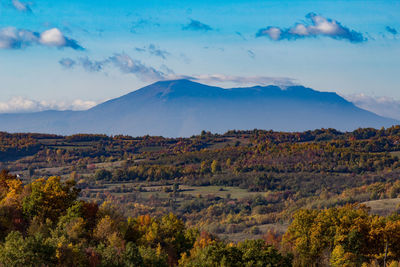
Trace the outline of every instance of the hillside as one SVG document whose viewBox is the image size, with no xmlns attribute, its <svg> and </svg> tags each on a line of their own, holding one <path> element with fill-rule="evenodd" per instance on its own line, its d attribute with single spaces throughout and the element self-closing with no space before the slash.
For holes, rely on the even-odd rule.
<svg viewBox="0 0 400 267">
<path fill-rule="evenodd" d="M 362 127 L 389 127 L 398 123 L 395 120 L 381 117 L 375 114 L 359 108 L 334 93 L 320 92 L 300 86 L 294 86 L 284 89 L 274 86 L 226 89 L 204 85 L 187 80 L 175 80 L 158 82 L 98 105 L 86 111 L 51 111 L 23 114 L 0 114 L 0 120 L 1 130 L 11 132 L 36 132 L 62 134 L 89 133 L 110 134 L 125 134 L 134 136 L 151 135 L 172 137 L 197 135 L 203 130 L 219 133 L 225 132 L 231 129 L 249 130 L 254 129 L 271 129 L 279 131 L 301 131 L 320 128 L 335 128 L 339 130 L 352 130 Z"/>
<path fill-rule="evenodd" d="M 370 128 L 356 130 L 352 132 L 341 132 L 331 129 L 289 133 L 257 130 L 249 131 L 231 131 L 221 135 L 204 132 L 200 135 L 187 138 L 141 137 L 94 135 L 82 135 L 64 136 L 44 134 L 0 134 L 0 167 L 19 175 L 25 183 L 36 177 L 60 176 L 64 179 L 74 178 L 82 190 L 81 198 L 101 203 L 107 199 L 118 203 L 124 214 L 135 215 L 149 214 L 160 215 L 172 211 L 190 224 L 200 225 L 212 232 L 240 239 L 240 235 L 256 236 L 270 228 L 283 229 L 282 223 L 286 224 L 293 212 L 302 207 L 319 208 L 396 197 L 400 194 L 398 179 L 400 172 L 400 162 L 398 156 L 400 149 L 400 127 L 377 130 Z M 257 227 L 261 232 L 250 233 L 251 227 Z"/>
<path fill-rule="evenodd" d="M 307 261 L 302 266 L 310 266 L 310 262 L 318 261 L 324 266 L 331 254 L 321 253 L 325 249 L 340 248 L 339 244 L 353 249 L 354 234 L 363 246 L 357 246 L 357 259 L 362 262 L 377 260 L 381 263 L 385 242 L 389 242 L 390 260 L 397 260 L 398 242 L 400 238 L 400 221 L 397 204 L 400 194 L 400 159 L 400 126 L 385 129 L 364 128 L 349 132 L 326 129 L 293 133 L 258 130 L 246 131 L 230 131 L 220 135 L 207 132 L 188 138 L 143 137 L 95 135 L 77 135 L 67 136 L 23 133 L 19 134 L 0 133 L 0 169 L 8 169 L 14 177 L 4 171 L 0 173 L 0 211 L 8 210 L 1 223 L 0 258 L 0 262 L 15 258 L 12 247 L 23 247 L 21 257 L 28 257 L 32 244 L 47 246 L 53 250 L 39 257 L 61 262 L 69 260 L 76 262 L 91 248 L 90 260 L 117 261 L 133 255 L 144 261 L 159 260 L 174 266 L 179 259 L 183 266 L 190 266 L 191 261 L 208 259 L 217 262 L 232 249 L 237 249 L 235 261 L 246 262 L 247 246 L 260 246 L 254 251 L 268 251 L 282 260 L 272 246 L 291 259 L 287 249 L 295 253 L 294 261 Z M 179 235 L 186 248 L 163 240 L 175 240 L 175 234 Z M 295 245 L 312 235 L 309 245 L 304 247 Z M 371 213 L 356 203 L 365 203 L 372 208 Z M 208 254 L 210 250 L 219 251 L 215 259 Z M 190 250 L 190 259 L 178 254 Z M 383 215 L 394 214 L 389 217 L 374 216 L 374 212 Z M 72 247 L 76 254 L 66 257 Z M 114 251 L 128 251 L 133 254 L 122 254 Z M 321 224 L 325 228 L 334 231 L 320 231 Z M 246 239 L 264 239 L 261 241 L 242 241 Z M 308 225 L 306 231 L 301 227 L 305 221 Z M 317 248 L 311 255 L 309 246 Z M 271 266 L 293 266 L 279 263 Z M 136 253 L 132 243 L 140 248 Z M 67 258 L 53 258 L 62 254 Z M 390 232 L 390 241 L 384 239 Z M 232 248 L 231 240 L 238 243 Z M 155 266 L 148 262 L 142 266 Z M 196 239 L 203 244 L 200 249 Z"/>
</svg>

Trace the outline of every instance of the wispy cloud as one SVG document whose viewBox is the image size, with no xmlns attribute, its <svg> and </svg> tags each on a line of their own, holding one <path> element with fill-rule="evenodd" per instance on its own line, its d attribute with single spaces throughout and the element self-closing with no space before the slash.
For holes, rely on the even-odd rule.
<svg viewBox="0 0 400 267">
<path fill-rule="evenodd" d="M 76 61 L 70 58 L 61 58 L 63 59 L 59 60 L 59 64 L 65 68 L 70 69 L 68 68 L 73 68 L 75 66 L 76 62 Z"/>
<path fill-rule="evenodd" d="M 385 28 L 387 32 L 391 33 L 391 34 L 395 35 L 399 32 L 394 28 L 389 26 L 385 26 L 387 27 Z"/>
<path fill-rule="evenodd" d="M 400 120 L 400 101 L 390 97 L 376 97 L 368 96 L 364 94 L 355 94 L 351 95 L 346 95 L 342 96 L 359 107 L 370 111 L 382 116 L 387 117 L 393 118 L 399 120 Z"/>
<path fill-rule="evenodd" d="M 213 28 L 212 27 L 197 20 L 195 20 L 191 19 L 189 23 L 181 28 L 184 30 L 200 31 L 204 31 L 204 32 L 213 30 Z"/>
<path fill-rule="evenodd" d="M 146 28 L 153 27 L 160 27 L 160 24 L 156 22 L 152 21 L 154 20 L 150 18 L 148 19 L 140 18 L 135 21 L 133 21 L 131 26 L 130 31 L 132 33 L 138 33 L 139 30 L 142 30 Z"/>
<path fill-rule="evenodd" d="M 59 61 L 60 65 L 65 68 L 72 68 L 76 66 L 81 66 L 85 71 L 90 72 L 98 72 L 103 71 L 105 67 L 110 65 L 118 69 L 121 73 L 132 74 L 138 78 L 143 81 L 154 81 L 163 80 L 173 72 L 169 68 L 164 67 L 164 69 L 168 69 L 168 72 L 164 72 L 156 69 L 143 63 L 142 62 L 131 57 L 125 53 L 115 53 L 115 54 L 103 60 L 94 60 L 87 57 L 81 57 L 76 60 L 69 58 L 64 58 Z"/>
<path fill-rule="evenodd" d="M 203 49 L 211 49 L 216 50 L 222 52 L 226 51 L 225 50 L 225 48 L 221 47 L 208 46 L 204 46 Z"/>
<path fill-rule="evenodd" d="M 150 44 L 148 47 L 148 49 L 149 53 L 155 56 L 162 57 L 160 58 L 166 59 L 167 56 L 171 54 L 168 51 L 164 50 L 161 49 L 157 47 L 153 44 Z"/>
<path fill-rule="evenodd" d="M 18 0 L 12 0 L 12 5 L 15 9 L 19 11 L 28 13 L 32 13 L 31 4 L 29 3 L 25 3 Z"/>
<path fill-rule="evenodd" d="M 0 113 L 11 113 L 34 112 L 48 110 L 85 110 L 90 108 L 96 105 L 97 103 L 93 101 L 87 101 L 78 99 L 71 101 L 39 101 L 26 98 L 18 96 L 20 97 L 12 97 L 9 101 L 5 102 L 0 102 Z"/>
<path fill-rule="evenodd" d="M 98 72 L 102 70 L 107 61 L 97 61 L 89 59 L 89 57 L 82 57 L 78 59 L 78 60 L 80 64 L 86 71 L 91 72 Z"/>
<path fill-rule="evenodd" d="M 146 47 L 140 48 L 141 47 L 137 47 L 134 49 L 138 52 L 142 53 L 147 51 L 150 54 L 155 56 L 160 57 L 165 60 L 170 54 L 168 51 L 161 49 L 155 45 L 153 44 L 151 44 Z"/>
<path fill-rule="evenodd" d="M 239 36 L 241 39 L 246 40 L 247 40 L 245 36 L 241 33 L 237 31 L 234 33 Z"/>
<path fill-rule="evenodd" d="M 261 29 L 256 33 L 256 37 L 260 37 L 265 36 L 275 41 L 286 40 L 293 40 L 301 38 L 308 38 L 313 37 L 324 36 L 340 40 L 345 40 L 349 41 L 353 43 L 358 43 L 367 41 L 367 38 L 364 37 L 362 33 L 352 30 L 344 26 L 339 22 L 335 20 L 323 17 L 314 13 L 309 13 L 306 17 L 309 21 L 309 23 L 298 23 L 293 26 L 289 28 L 281 28 L 274 26 L 270 26 Z"/>
<path fill-rule="evenodd" d="M 271 85 L 271 84 L 284 86 L 288 86 L 297 84 L 294 79 L 285 77 L 281 77 L 259 76 L 237 76 L 233 75 L 215 74 L 209 74 L 205 75 L 195 75 L 183 77 L 185 78 L 201 82 L 210 83 L 233 83 L 239 85 Z"/>
<path fill-rule="evenodd" d="M 90 72 L 98 72 L 102 71 L 104 67 L 108 62 L 107 60 L 103 60 L 97 61 L 98 60 L 93 60 L 86 56 L 87 57 L 82 57 L 75 59 L 77 60 L 70 58 L 62 58 L 62 59 L 58 61 L 61 66 L 67 69 L 71 69 L 77 67 L 75 66 L 79 66 L 82 67 L 85 71 Z"/>
<path fill-rule="evenodd" d="M 185 64 L 189 64 L 191 63 L 191 59 L 190 58 L 185 55 L 187 54 L 181 53 L 179 55 L 180 60 L 181 58 Z"/>
<path fill-rule="evenodd" d="M 140 52 L 141 53 L 146 52 L 146 48 L 135 47 L 135 51 Z"/>
<path fill-rule="evenodd" d="M 146 65 L 139 61 L 132 58 L 128 55 L 124 53 L 117 53 L 110 57 L 109 57 L 107 61 L 113 63 L 115 67 L 116 67 L 122 72 L 136 75 L 138 78 L 144 81 L 149 81 L 162 80 L 165 78 L 165 74 L 162 72 Z"/>
<path fill-rule="evenodd" d="M 254 59 L 255 57 L 255 53 L 251 50 L 247 50 L 247 54 L 250 55 L 248 56 Z"/>
<path fill-rule="evenodd" d="M 125 53 L 115 53 L 115 54 L 103 60 L 93 60 L 87 57 L 74 60 L 70 58 L 64 58 L 59 61 L 59 63 L 62 67 L 70 69 L 79 66 L 89 72 L 98 72 L 102 71 L 108 66 L 113 67 L 126 74 L 133 74 L 139 79 L 146 82 L 150 82 L 164 80 L 185 79 L 189 79 L 201 82 L 210 83 L 229 83 L 239 85 L 268 85 L 273 84 L 283 86 L 288 86 L 297 84 L 295 79 L 284 77 L 258 76 L 242 76 L 218 74 L 188 75 L 182 74 L 177 74 L 165 65 L 161 65 L 158 69 L 147 65 Z"/>
<path fill-rule="evenodd" d="M 45 31 L 41 33 L 28 30 L 24 29 L 19 29 L 12 27 L 8 27 L 0 29 L 0 49 L 21 49 L 30 46 L 34 45 L 38 45 L 48 47 L 52 47 L 63 48 L 67 47 L 71 48 L 75 50 L 84 50 L 84 48 L 75 40 L 67 37 L 63 35 L 61 31 L 57 28 L 53 28 Z"/>
</svg>

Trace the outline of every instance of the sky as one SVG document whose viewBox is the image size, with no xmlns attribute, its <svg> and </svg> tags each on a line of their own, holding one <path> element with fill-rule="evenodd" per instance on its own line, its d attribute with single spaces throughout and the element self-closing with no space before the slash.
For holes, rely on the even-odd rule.
<svg viewBox="0 0 400 267">
<path fill-rule="evenodd" d="M 179 1 L 67 0 L 0 0 L 0 112 L 15 112 L 51 109 L 85 109 L 105 100 L 117 97 L 159 80 L 185 78 L 224 87 L 275 84 L 285 86 L 299 84 L 321 91 L 334 91 L 362 107 L 383 115 L 400 119 L 400 1 L 316 1 L 271 1 L 223 1 Z"/>
</svg>

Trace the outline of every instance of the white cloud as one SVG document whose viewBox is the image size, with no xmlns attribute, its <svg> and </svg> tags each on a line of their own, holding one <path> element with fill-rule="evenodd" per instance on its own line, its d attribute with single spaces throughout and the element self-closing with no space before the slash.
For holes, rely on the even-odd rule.
<svg viewBox="0 0 400 267">
<path fill-rule="evenodd" d="M 13 27 L 8 27 L 0 29 L 0 49 L 16 49 L 24 47 L 36 42 L 37 42 L 38 38 L 37 34 L 29 30 L 17 29 Z"/>
<path fill-rule="evenodd" d="M 77 41 L 67 37 L 63 35 L 61 31 L 57 28 L 53 28 L 45 31 L 41 33 L 28 30 L 24 29 L 18 29 L 13 27 L 0 28 L 0 49 L 19 49 L 27 47 L 33 45 L 40 45 L 50 47 L 56 47 L 58 48 L 69 47 L 76 50 L 83 50 L 84 48 L 79 45 Z"/>
<path fill-rule="evenodd" d="M 86 100 L 77 99 L 71 102 L 68 106 L 67 104 L 68 109 L 75 110 L 86 110 L 93 107 L 98 104 L 94 101 L 90 101 Z"/>
<path fill-rule="evenodd" d="M 334 39 L 343 39 L 355 43 L 363 42 L 367 40 L 361 33 L 355 31 L 348 28 L 344 26 L 339 22 L 335 20 L 323 17 L 314 13 L 309 13 L 306 17 L 311 22 L 308 24 L 302 23 L 298 23 L 293 26 L 289 28 L 281 28 L 273 26 L 269 26 L 265 28 L 261 29 L 257 32 L 256 37 L 266 36 L 275 41 L 284 40 L 293 40 L 301 38 L 311 37 L 324 36 L 330 37 Z"/>
<path fill-rule="evenodd" d="M 90 108 L 96 105 L 97 103 L 93 101 L 87 101 L 78 99 L 71 101 L 39 101 L 26 98 L 18 96 L 19 97 L 12 97 L 9 101 L 5 102 L 0 102 L 0 113 L 9 113 L 32 112 L 48 110 L 85 110 Z"/>
<path fill-rule="evenodd" d="M 14 8 L 18 10 L 18 11 L 31 13 L 32 11 L 30 7 L 30 3 L 24 3 L 18 0 L 12 0 L 12 4 Z"/>
<path fill-rule="evenodd" d="M 282 30 L 276 27 L 268 27 L 262 31 L 258 33 L 258 36 L 267 35 L 273 40 L 277 40 L 281 39 Z"/>
<path fill-rule="evenodd" d="M 359 107 L 370 111 L 382 116 L 387 117 L 393 118 L 399 120 L 400 120 L 400 101 L 390 97 L 374 97 L 368 96 L 364 94 L 355 94 L 351 95 L 344 95 L 343 97 L 350 101 Z"/>
<path fill-rule="evenodd" d="M 39 42 L 44 45 L 49 46 L 53 46 L 60 47 L 65 46 L 66 42 L 66 40 L 65 38 L 59 29 L 55 28 L 52 28 L 41 33 L 40 35 Z"/>
</svg>

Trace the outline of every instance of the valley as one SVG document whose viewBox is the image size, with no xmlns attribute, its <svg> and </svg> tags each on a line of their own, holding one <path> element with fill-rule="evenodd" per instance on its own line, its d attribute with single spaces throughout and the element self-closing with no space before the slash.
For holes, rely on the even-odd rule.
<svg viewBox="0 0 400 267">
<path fill-rule="evenodd" d="M 188 138 L 139 137 L 95 135 L 79 135 L 67 136 L 36 134 L 12 134 L 2 133 L 1 138 L 3 146 L 1 167 L 9 170 L 27 183 L 38 177 L 60 176 L 64 180 L 74 179 L 81 190 L 80 196 L 84 200 L 99 203 L 106 201 L 117 203 L 122 213 L 133 217 L 145 214 L 160 215 L 173 211 L 188 224 L 220 235 L 239 234 L 252 238 L 266 233 L 265 227 L 282 230 L 282 226 L 289 222 L 293 212 L 301 208 L 327 208 L 346 204 L 383 199 L 390 197 L 396 198 L 400 192 L 398 178 L 400 163 L 397 155 L 400 150 L 400 130 L 397 126 L 383 130 L 361 129 L 351 132 L 341 132 L 330 129 L 291 133 L 256 130 L 250 131 L 231 131 L 221 135 L 207 132 Z M 386 214 L 397 209 L 397 205 L 390 205 Z"/>
</svg>

